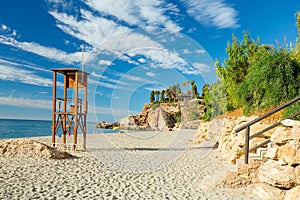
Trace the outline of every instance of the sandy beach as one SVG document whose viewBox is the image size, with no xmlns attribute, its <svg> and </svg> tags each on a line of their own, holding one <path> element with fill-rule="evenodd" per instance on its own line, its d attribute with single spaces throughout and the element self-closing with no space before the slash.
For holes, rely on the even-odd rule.
<svg viewBox="0 0 300 200">
<path fill-rule="evenodd" d="M 0 158 L 0 199 L 256 199 L 251 193 L 251 188 L 247 187 L 239 188 L 231 188 L 227 186 L 204 186 L 203 179 L 209 175 L 213 175 L 216 171 L 224 169 L 224 165 L 215 149 L 209 146 L 191 145 L 190 141 L 194 139 L 195 131 L 150 131 L 146 132 L 135 132 L 131 133 L 87 135 L 87 151 L 70 152 L 77 158 L 58 160 L 53 159 L 17 158 Z M 41 137 L 33 139 L 43 142 L 49 142 L 51 137 Z"/>
</svg>

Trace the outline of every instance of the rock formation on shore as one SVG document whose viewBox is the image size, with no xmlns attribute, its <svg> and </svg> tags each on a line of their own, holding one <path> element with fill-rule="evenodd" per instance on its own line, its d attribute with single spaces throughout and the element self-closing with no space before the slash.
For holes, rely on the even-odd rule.
<svg viewBox="0 0 300 200">
<path fill-rule="evenodd" d="M 168 130 L 174 128 L 176 125 L 176 116 L 180 112 L 180 108 L 178 103 L 173 103 L 171 104 L 167 103 L 163 103 L 161 104 L 146 104 L 144 105 L 141 113 L 136 115 L 132 115 L 121 119 L 120 121 L 120 125 L 121 129 L 142 130 Z"/>
<path fill-rule="evenodd" d="M 121 119 L 120 124 L 121 129 L 144 130 L 172 130 L 177 128 L 184 129 L 197 129 L 200 121 L 200 117 L 204 114 L 205 107 L 203 105 L 199 104 L 197 99 L 193 100 L 173 103 L 166 103 L 146 104 L 144 105 L 141 113 L 136 115 L 132 115 Z"/>
<path fill-rule="evenodd" d="M 113 129 L 115 127 L 120 126 L 119 122 L 110 123 L 108 122 L 102 121 L 98 123 L 95 125 L 95 128 L 109 129 Z"/>
<path fill-rule="evenodd" d="M 42 158 L 61 159 L 74 157 L 72 155 L 66 152 L 62 152 L 54 148 L 48 146 L 42 143 L 29 139 L 10 139 L 8 140 L 4 140 L 0 141 L 0 157 L 13 158 Z"/>
</svg>

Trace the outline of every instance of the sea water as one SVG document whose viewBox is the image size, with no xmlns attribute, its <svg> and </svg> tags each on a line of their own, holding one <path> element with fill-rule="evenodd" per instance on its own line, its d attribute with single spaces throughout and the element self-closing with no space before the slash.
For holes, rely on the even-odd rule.
<svg viewBox="0 0 300 200">
<path fill-rule="evenodd" d="M 35 120 L 10 119 L 0 119 L 0 139 L 13 138 L 38 137 L 36 136 L 51 136 L 52 132 L 51 129 L 52 123 L 51 121 Z M 100 133 L 105 133 L 103 134 L 111 133 L 115 133 L 118 131 L 111 130 L 94 128 L 94 127 L 96 123 L 94 122 L 88 122 L 87 125 L 87 134 Z M 62 131 L 58 131 L 57 134 L 60 135 Z"/>
</svg>

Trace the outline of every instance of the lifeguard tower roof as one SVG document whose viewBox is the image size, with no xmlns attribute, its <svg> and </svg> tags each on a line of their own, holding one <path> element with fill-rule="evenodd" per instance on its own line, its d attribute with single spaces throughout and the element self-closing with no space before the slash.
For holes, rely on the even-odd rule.
<svg viewBox="0 0 300 200">
<path fill-rule="evenodd" d="M 84 73 L 85 75 L 89 75 L 89 73 L 83 71 L 75 68 L 54 68 L 50 70 L 53 70 L 51 71 L 57 72 L 63 74 L 68 74 L 76 72 Z"/>
</svg>

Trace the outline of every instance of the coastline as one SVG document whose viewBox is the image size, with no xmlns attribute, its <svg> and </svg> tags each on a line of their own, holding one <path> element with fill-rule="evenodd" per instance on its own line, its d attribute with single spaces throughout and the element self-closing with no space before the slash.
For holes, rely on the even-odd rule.
<svg viewBox="0 0 300 200">
<path fill-rule="evenodd" d="M 156 199 L 255 199 L 252 194 L 245 193 L 248 188 L 230 188 L 226 186 L 208 187 L 203 186 L 203 180 L 207 175 L 211 175 L 225 167 L 215 148 L 203 148 L 198 145 L 191 145 L 189 141 L 194 139 L 195 131 L 156 131 L 146 132 L 142 131 L 128 134 L 88 134 L 88 150 L 73 152 L 78 158 L 61 160 L 45 159 L 0 158 L 0 172 L 3 181 L 0 182 L 0 199 L 23 198 L 28 199 L 37 198 L 77 199 L 82 198 L 125 199 L 143 199 L 147 198 Z M 50 141 L 50 137 L 32 137 L 40 142 Z"/>
</svg>

